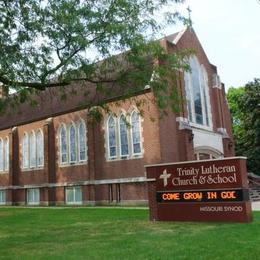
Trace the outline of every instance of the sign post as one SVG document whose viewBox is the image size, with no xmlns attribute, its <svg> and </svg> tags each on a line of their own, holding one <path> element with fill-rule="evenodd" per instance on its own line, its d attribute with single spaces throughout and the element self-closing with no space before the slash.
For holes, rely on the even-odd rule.
<svg viewBox="0 0 260 260">
<path fill-rule="evenodd" d="M 246 167 L 246 158 L 242 157 L 233 157 L 231 158 L 217 159 L 211 160 L 183 162 L 166 164 L 150 165 L 146 166 L 147 177 L 150 181 L 148 183 L 148 189 L 150 216 L 150 220 L 173 221 L 217 221 L 248 222 L 252 221 L 251 203 L 249 199 L 249 194 Z"/>
</svg>

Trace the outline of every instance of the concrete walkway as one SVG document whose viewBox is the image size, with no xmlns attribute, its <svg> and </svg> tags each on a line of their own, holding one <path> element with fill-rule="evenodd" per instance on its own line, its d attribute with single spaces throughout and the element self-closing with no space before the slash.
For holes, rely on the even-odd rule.
<svg viewBox="0 0 260 260">
<path fill-rule="evenodd" d="M 58 206 L 42 206 L 44 207 L 38 206 L 32 206 L 30 207 L 26 206 L 0 206 L 0 208 L 24 208 L 37 209 L 41 208 L 46 209 L 73 209 L 71 208 L 78 209 L 87 209 L 85 208 L 92 209 L 102 208 L 113 209 L 133 209 L 148 210 L 148 207 L 143 207 L 139 206 L 137 207 L 133 207 L 127 206 L 129 207 L 119 206 L 78 206 L 74 207 L 66 206 L 68 207 Z M 254 201 L 256 202 L 252 202 L 252 210 L 255 211 L 260 211 L 260 201 Z"/>
<path fill-rule="evenodd" d="M 260 211 L 260 201 L 255 201 L 257 202 L 252 202 L 252 210 L 255 211 Z"/>
</svg>

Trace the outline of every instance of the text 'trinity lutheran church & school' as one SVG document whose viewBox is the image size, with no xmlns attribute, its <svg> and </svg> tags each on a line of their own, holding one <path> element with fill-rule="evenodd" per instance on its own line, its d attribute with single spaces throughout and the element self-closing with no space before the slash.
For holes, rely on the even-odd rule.
<svg viewBox="0 0 260 260">
<path fill-rule="evenodd" d="M 160 43 L 169 54 L 178 49 L 193 49 L 196 53 L 190 57 L 191 72 L 180 73 L 180 78 L 177 86 L 182 94 L 182 100 L 186 100 L 181 112 L 171 113 L 161 118 L 156 102 L 152 102 L 155 98 L 152 89 L 147 87 L 135 94 L 135 101 L 141 100 L 145 96 L 152 101 L 143 107 L 144 113 L 140 113 L 131 98 L 118 106 L 114 105 L 116 99 L 107 101 L 113 113 L 104 115 L 103 120 L 97 124 L 88 123 L 88 108 L 81 105 L 85 97 L 79 91 L 77 95 L 72 95 L 68 100 L 60 101 L 57 97 L 54 90 L 47 90 L 42 94 L 37 106 L 22 104 L 15 113 L 0 116 L 0 205 L 98 205 L 111 204 L 128 205 L 147 204 L 148 197 L 147 190 L 147 181 L 144 165 L 192 160 L 210 159 L 233 156 L 234 152 L 230 115 L 225 95 L 224 85 L 220 81 L 216 67 L 210 63 L 193 29 L 188 27 L 182 31 L 161 39 Z M 130 123 L 130 127 L 126 124 L 125 116 Z M 150 115 L 154 117 L 152 121 Z"/>
</svg>

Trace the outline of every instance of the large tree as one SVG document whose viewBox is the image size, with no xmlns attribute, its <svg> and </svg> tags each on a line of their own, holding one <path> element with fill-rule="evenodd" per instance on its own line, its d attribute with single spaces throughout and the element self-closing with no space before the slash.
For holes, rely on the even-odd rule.
<svg viewBox="0 0 260 260">
<path fill-rule="evenodd" d="M 227 96 L 233 119 L 233 130 L 235 141 L 235 145 L 236 155 L 245 156 L 248 158 L 248 170 L 260 175 L 260 79 L 256 79 L 252 82 L 249 82 L 245 87 L 235 88 L 229 88 Z"/>
<path fill-rule="evenodd" d="M 168 56 L 155 40 L 163 26 L 176 22 L 180 17 L 177 12 L 164 12 L 160 11 L 171 4 L 173 8 L 183 0 L 98 0 L 93 1 L 73 0 L 20 0 L 8 1 L 2 0 L 0 4 L 0 84 L 7 88 L 15 89 L 21 96 L 18 101 L 25 101 L 29 92 L 40 91 L 50 87 L 60 87 L 69 85 L 75 82 L 90 82 L 95 84 L 99 90 L 103 90 L 102 84 L 113 82 L 123 86 L 130 79 L 133 85 L 144 86 L 153 74 L 151 83 L 157 93 L 163 92 L 167 93 L 168 81 L 170 77 L 174 78 L 176 69 L 182 68 L 187 69 L 183 58 L 187 53 L 177 53 Z M 160 106 L 165 107 L 167 102 L 160 100 L 160 93 L 158 99 Z"/>
</svg>

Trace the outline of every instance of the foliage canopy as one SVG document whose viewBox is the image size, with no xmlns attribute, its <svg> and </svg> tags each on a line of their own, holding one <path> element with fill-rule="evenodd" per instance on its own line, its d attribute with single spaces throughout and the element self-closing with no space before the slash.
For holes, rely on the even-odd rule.
<svg viewBox="0 0 260 260">
<path fill-rule="evenodd" d="M 256 79 L 252 82 L 249 82 L 245 87 L 235 88 L 229 88 L 227 96 L 233 119 L 233 130 L 235 142 L 236 155 L 246 156 L 248 159 L 248 170 L 260 175 L 260 79 Z"/>
<path fill-rule="evenodd" d="M 133 86 L 144 87 L 151 78 L 151 74 L 156 75 L 151 83 L 160 100 L 161 92 L 167 93 L 168 84 L 166 78 L 174 78 L 175 70 L 181 68 L 187 69 L 184 59 L 186 53 L 176 53 L 168 56 L 155 39 L 163 26 L 174 23 L 182 17 L 176 12 L 166 12 L 162 14 L 161 10 L 171 3 L 173 7 L 184 0 L 139 0 L 135 1 L 127 0 L 97 0 L 93 1 L 71 0 L 14 0 L 14 1 L 0 1 L 0 82 L 4 87 L 15 89 L 20 97 L 15 101 L 24 102 L 28 99 L 29 93 L 40 91 L 50 87 L 64 87 L 76 82 L 89 82 L 95 84 L 98 90 L 102 90 L 104 84 L 115 82 L 121 86 L 130 80 Z M 159 101 L 159 105 L 164 108 L 169 102 Z M 154 61 L 165 61 L 160 66 Z M 162 23 L 158 23 L 158 14 L 160 14 Z"/>
</svg>

